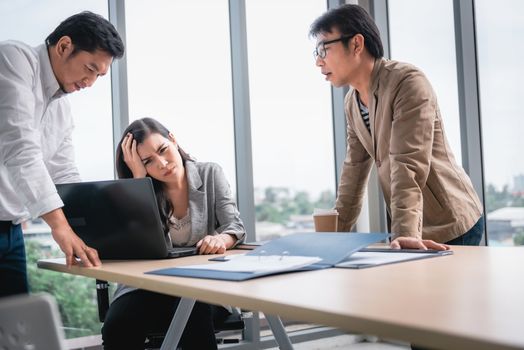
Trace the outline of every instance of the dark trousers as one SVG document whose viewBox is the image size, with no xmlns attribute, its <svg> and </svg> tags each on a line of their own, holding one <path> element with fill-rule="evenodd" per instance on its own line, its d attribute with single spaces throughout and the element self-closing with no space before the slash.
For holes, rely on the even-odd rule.
<svg viewBox="0 0 524 350">
<path fill-rule="evenodd" d="M 10 222 L 0 221 L 0 297 L 29 292 L 26 263 L 26 257 L 23 237 L 21 225 L 12 225 Z"/>
<path fill-rule="evenodd" d="M 475 225 L 468 231 L 464 234 L 450 241 L 446 242 L 446 244 L 451 245 L 457 245 L 478 246 L 482 239 L 484 231 L 484 218 L 482 215 Z"/>
<path fill-rule="evenodd" d="M 165 334 L 170 324 L 179 302 L 179 298 L 142 290 L 138 290 L 123 295 L 114 301 L 108 310 L 102 330 L 103 345 L 105 350 L 115 350 L 119 349 L 134 350 L 144 349 L 144 344 L 147 334 Z M 183 349 L 217 349 L 214 327 L 214 322 L 223 321 L 230 312 L 219 306 L 196 302 L 184 330 L 179 346 Z"/>
<path fill-rule="evenodd" d="M 483 236 L 484 228 L 484 218 L 482 215 L 474 226 L 464 234 L 450 241 L 446 242 L 446 244 L 451 245 L 461 245 L 478 246 L 480 243 Z M 412 350 L 430 350 L 430 348 L 426 348 L 420 347 L 414 345 L 410 345 Z"/>
</svg>

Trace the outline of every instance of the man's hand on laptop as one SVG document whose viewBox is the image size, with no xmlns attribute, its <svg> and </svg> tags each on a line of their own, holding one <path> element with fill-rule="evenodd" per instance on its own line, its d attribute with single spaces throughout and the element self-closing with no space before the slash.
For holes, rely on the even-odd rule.
<svg viewBox="0 0 524 350">
<path fill-rule="evenodd" d="M 392 249 L 416 249 L 425 250 L 429 249 L 438 250 L 448 250 L 451 248 L 445 244 L 441 244 L 431 240 L 422 239 L 414 237 L 398 237 L 389 244 Z"/>
<path fill-rule="evenodd" d="M 42 215 L 42 217 L 51 228 L 51 231 L 53 238 L 58 244 L 61 250 L 65 253 L 67 266 L 71 266 L 80 262 L 84 267 L 100 266 L 101 262 L 95 249 L 89 247 L 77 236 L 68 223 L 61 208 L 52 211 L 46 214 Z M 78 257 L 79 261 L 75 258 Z"/>
</svg>

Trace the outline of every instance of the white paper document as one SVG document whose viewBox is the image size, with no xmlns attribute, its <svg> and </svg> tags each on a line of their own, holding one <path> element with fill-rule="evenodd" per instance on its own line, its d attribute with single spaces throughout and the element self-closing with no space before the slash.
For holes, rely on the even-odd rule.
<svg viewBox="0 0 524 350">
<path fill-rule="evenodd" d="M 260 272 L 273 272 L 293 270 L 319 262 L 321 258 L 317 257 L 291 256 L 283 256 L 271 255 L 267 256 L 245 255 L 232 255 L 232 258 L 227 261 L 223 262 L 208 264 L 183 266 L 184 269 L 189 269 L 208 270 L 234 272 L 251 272 L 255 273 Z"/>
<path fill-rule="evenodd" d="M 407 253 L 391 251 L 393 252 L 356 252 L 343 261 L 335 265 L 336 267 L 349 268 L 359 268 L 376 266 L 407 261 L 433 257 L 442 255 L 421 252 L 419 253 L 411 252 Z"/>
</svg>

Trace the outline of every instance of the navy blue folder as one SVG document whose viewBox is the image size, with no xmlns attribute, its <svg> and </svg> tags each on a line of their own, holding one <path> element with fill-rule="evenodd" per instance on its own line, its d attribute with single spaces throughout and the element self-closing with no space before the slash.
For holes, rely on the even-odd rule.
<svg viewBox="0 0 524 350">
<path fill-rule="evenodd" d="M 242 281 L 269 275 L 293 272 L 314 270 L 333 267 L 355 252 L 371 244 L 386 240 L 389 234 L 383 233 L 322 233 L 298 233 L 282 237 L 271 241 L 249 252 L 245 255 L 258 256 L 270 256 L 274 255 L 283 256 L 293 256 L 316 257 L 322 258 L 319 262 L 296 269 L 281 271 L 243 272 L 221 271 L 201 269 L 192 269 L 181 267 L 176 267 L 156 270 L 145 273 L 150 274 L 184 277 L 201 278 L 236 281 Z"/>
</svg>

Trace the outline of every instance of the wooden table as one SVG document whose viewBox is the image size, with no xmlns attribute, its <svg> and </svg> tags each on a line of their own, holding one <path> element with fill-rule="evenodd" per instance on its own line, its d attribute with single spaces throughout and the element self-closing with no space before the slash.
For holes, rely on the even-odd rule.
<svg viewBox="0 0 524 350">
<path fill-rule="evenodd" d="M 143 272 L 167 267 L 187 265 L 207 262 L 208 256 L 197 256 L 171 260 L 127 261 L 104 262 L 103 266 L 98 268 L 66 267 L 63 259 L 38 261 L 38 266 L 42 268 L 126 284 L 153 291 L 218 304 L 232 305 L 300 321 L 311 322 L 335 327 L 352 332 L 367 334 L 410 342 L 417 345 L 440 349 L 524 349 L 524 247 L 453 247 L 453 255 L 356 270 L 335 268 L 322 270 L 285 274 L 240 282 L 148 275 Z"/>
</svg>

